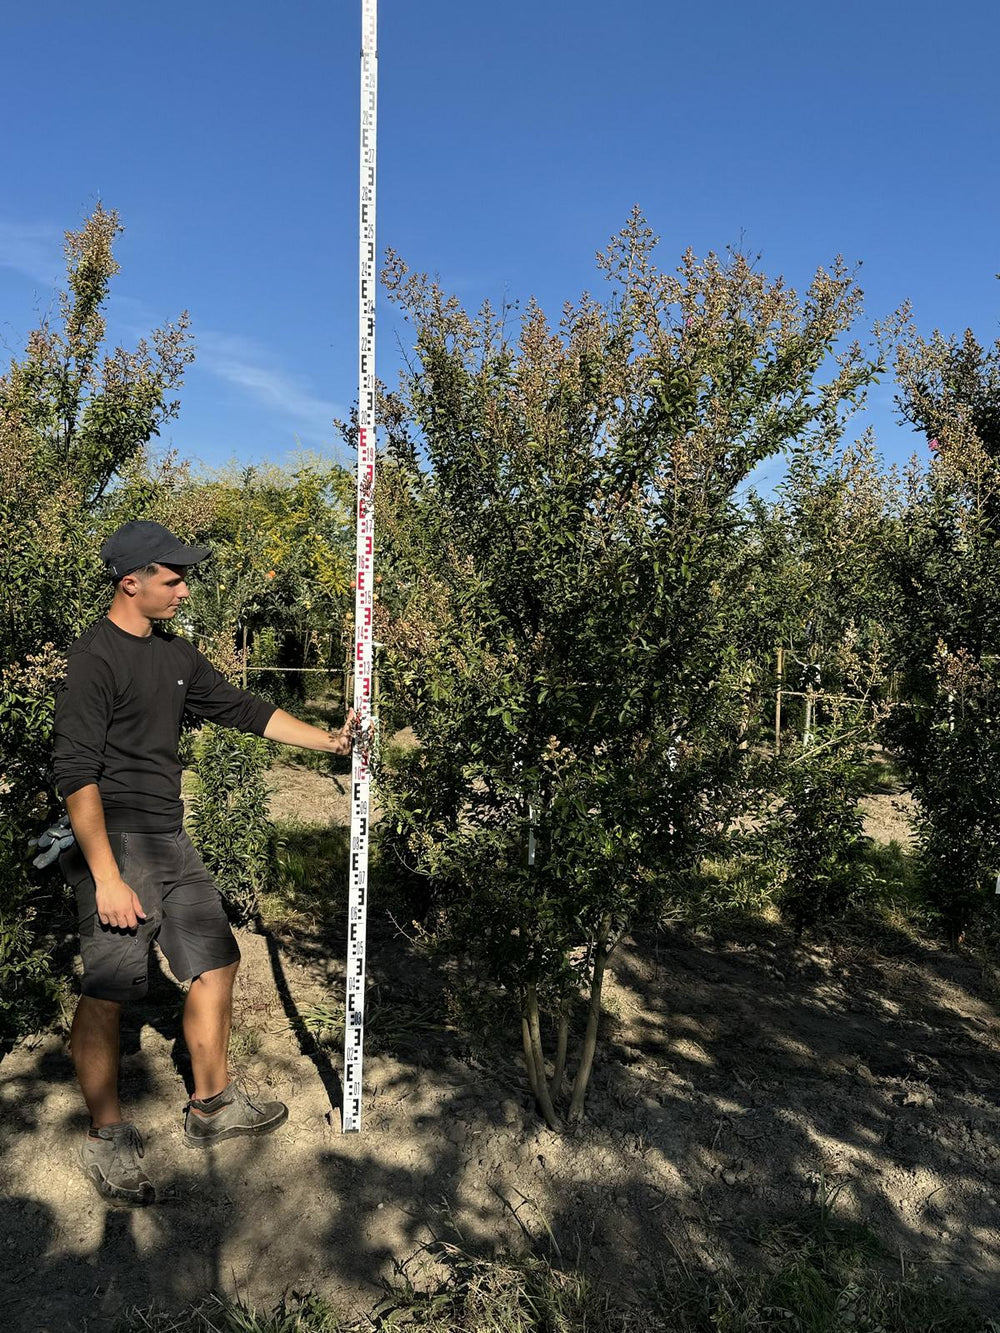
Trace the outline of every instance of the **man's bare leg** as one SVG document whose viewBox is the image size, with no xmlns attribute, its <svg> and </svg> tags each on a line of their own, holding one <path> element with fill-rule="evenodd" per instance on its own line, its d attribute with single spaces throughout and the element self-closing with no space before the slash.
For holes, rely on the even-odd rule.
<svg viewBox="0 0 1000 1333">
<path fill-rule="evenodd" d="M 233 987 L 239 964 L 235 962 L 227 966 L 202 973 L 191 982 L 184 1008 L 183 1025 L 185 1039 L 191 1059 L 194 1084 L 193 1099 L 205 1101 L 215 1097 L 227 1087 L 229 1080 L 227 1059 L 231 1027 Z M 200 1115 L 198 1108 L 192 1108 Z"/>
<path fill-rule="evenodd" d="M 227 1059 L 231 1024 L 233 989 L 238 963 L 201 974 L 191 983 L 184 1011 L 184 1032 L 191 1057 L 195 1088 L 184 1126 L 184 1139 L 189 1148 L 208 1148 L 234 1136 L 267 1134 L 287 1120 L 288 1108 L 283 1102 L 251 1100 L 237 1083 L 230 1084 Z"/>
<path fill-rule="evenodd" d="M 118 1093 L 119 1051 L 119 1031 L 122 1006 L 116 1002 L 83 995 L 78 1003 L 70 1034 L 70 1049 L 78 1079 L 95 1129 L 117 1124 L 122 1120 Z"/>
<path fill-rule="evenodd" d="M 77 1006 L 70 1037 L 71 1052 L 79 1081 L 91 1116 L 92 1127 L 80 1148 L 78 1160 L 103 1197 L 136 1205 L 148 1205 L 155 1201 L 155 1189 L 141 1165 L 142 1141 L 133 1124 L 122 1124 L 118 1093 L 120 1003 L 83 995 Z"/>
</svg>

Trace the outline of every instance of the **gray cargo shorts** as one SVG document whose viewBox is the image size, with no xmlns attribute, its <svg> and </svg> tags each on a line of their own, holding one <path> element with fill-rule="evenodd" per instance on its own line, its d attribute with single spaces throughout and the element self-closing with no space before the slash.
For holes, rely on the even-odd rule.
<svg viewBox="0 0 1000 1333">
<path fill-rule="evenodd" d="M 59 865 L 77 900 L 83 973 L 82 994 L 127 1005 L 147 994 L 149 955 L 153 940 L 158 942 L 175 977 L 182 982 L 238 961 L 241 955 L 225 912 L 221 895 L 185 831 L 166 833 L 132 832 L 107 834 L 122 877 L 138 897 L 147 918 L 132 932 L 103 925 L 96 911 L 96 886 L 81 850 L 75 843 L 60 856 Z"/>
</svg>

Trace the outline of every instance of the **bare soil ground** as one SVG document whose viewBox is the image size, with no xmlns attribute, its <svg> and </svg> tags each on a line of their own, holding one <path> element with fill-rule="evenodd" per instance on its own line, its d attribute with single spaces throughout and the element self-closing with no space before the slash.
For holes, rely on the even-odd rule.
<svg viewBox="0 0 1000 1333">
<path fill-rule="evenodd" d="M 371 1034 L 363 1133 L 340 1134 L 338 1047 L 315 1041 L 306 1026 L 342 995 L 343 933 L 302 922 L 279 939 L 244 933 L 233 1052 L 251 1089 L 290 1101 L 288 1125 L 261 1143 L 237 1140 L 204 1154 L 186 1150 L 180 1133 L 186 1069 L 178 1018 L 181 992 L 165 972 L 125 1029 L 122 1080 L 126 1107 L 146 1135 L 146 1166 L 160 1188 L 161 1203 L 136 1213 L 106 1207 L 74 1165 L 73 1152 L 86 1123 L 63 1039 L 52 1034 L 20 1045 L 0 1065 L 0 1274 L 6 1329 L 36 1332 L 110 1329 L 123 1306 L 158 1303 L 172 1310 L 213 1289 L 268 1306 L 284 1292 L 318 1290 L 349 1312 L 371 1306 L 381 1278 L 434 1237 L 452 1237 L 481 1252 L 535 1248 L 627 1287 L 653 1276 L 662 1263 L 767 1262 L 760 1238 L 826 1193 L 845 1215 L 867 1222 L 907 1262 L 944 1275 L 988 1310 L 1000 1303 L 1000 1030 L 991 986 L 974 960 L 881 928 L 878 936 L 797 948 L 781 928 L 762 926 L 733 939 L 676 929 L 634 939 L 617 955 L 587 1124 L 572 1137 L 545 1130 L 530 1107 L 515 1060 L 476 1061 L 449 1028 L 439 980 L 374 903 L 371 933 Z M 346 799 L 329 777 L 301 769 L 279 771 L 274 811 L 320 827 L 346 818 Z M 905 811 L 885 795 L 870 798 L 865 816 L 882 839 L 906 840 Z"/>
</svg>

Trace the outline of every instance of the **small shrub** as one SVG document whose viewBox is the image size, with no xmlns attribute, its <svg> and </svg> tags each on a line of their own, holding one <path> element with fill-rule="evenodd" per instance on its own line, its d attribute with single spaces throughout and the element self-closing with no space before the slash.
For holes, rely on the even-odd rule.
<svg viewBox="0 0 1000 1333">
<path fill-rule="evenodd" d="M 774 878 L 777 904 L 800 938 L 805 928 L 836 919 L 872 896 L 876 879 L 869 858 L 871 841 L 864 833 L 858 801 L 865 784 L 864 754 L 856 751 L 817 747 L 816 755 L 805 751 L 790 763 L 783 773 L 781 805 L 756 837 L 762 860 Z"/>
<path fill-rule="evenodd" d="M 270 743 L 261 738 L 206 724 L 197 742 L 195 766 L 196 780 L 190 820 L 191 836 L 232 911 L 239 921 L 248 921 L 260 916 L 262 894 L 268 889 L 275 875 L 278 849 L 276 829 L 267 815 L 268 788 L 266 778 L 271 751 Z"/>
<path fill-rule="evenodd" d="M 887 722 L 887 730 L 909 766 L 917 808 L 915 827 L 920 884 L 924 898 L 940 916 L 952 942 L 957 942 L 978 914 L 986 909 L 1000 865 L 1000 748 L 995 721 L 1000 700 L 998 662 L 960 649 L 953 652 L 940 641 L 935 651 L 925 698 L 899 705 Z"/>
</svg>

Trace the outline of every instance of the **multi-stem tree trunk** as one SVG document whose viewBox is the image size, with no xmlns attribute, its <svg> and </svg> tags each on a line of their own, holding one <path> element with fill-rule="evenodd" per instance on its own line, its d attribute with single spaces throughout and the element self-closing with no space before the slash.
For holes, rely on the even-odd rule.
<svg viewBox="0 0 1000 1333">
<path fill-rule="evenodd" d="M 586 1094 L 592 1070 L 601 1012 L 601 999 L 604 975 L 610 951 L 611 917 L 605 917 L 601 923 L 596 942 L 586 1030 L 583 1043 L 580 1062 L 574 1082 L 568 1120 L 572 1123 L 578 1122 L 582 1118 Z"/>
<path fill-rule="evenodd" d="M 530 1053 L 535 1073 L 535 1095 L 540 1109 L 549 1127 L 555 1130 L 561 1129 L 561 1125 L 552 1104 L 542 1048 L 537 993 L 534 983 L 526 986 L 525 1001 Z"/>
</svg>

